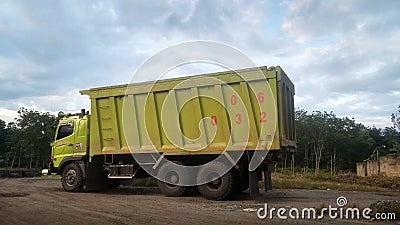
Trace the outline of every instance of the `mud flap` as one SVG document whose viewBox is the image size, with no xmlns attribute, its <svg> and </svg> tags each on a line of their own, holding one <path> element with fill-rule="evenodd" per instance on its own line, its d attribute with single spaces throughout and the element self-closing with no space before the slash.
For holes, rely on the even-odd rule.
<svg viewBox="0 0 400 225">
<path fill-rule="evenodd" d="M 273 168 L 273 163 L 268 163 L 266 169 L 264 171 L 264 186 L 265 192 L 268 192 L 268 190 L 272 190 L 272 182 L 271 175 Z"/>
<path fill-rule="evenodd" d="M 85 180 L 86 188 L 87 191 L 98 191 L 107 189 L 106 182 L 106 178 L 102 164 L 98 162 L 94 161 L 92 162 L 88 162 L 86 168 Z"/>
<path fill-rule="evenodd" d="M 254 170 L 249 172 L 249 188 L 250 196 L 253 197 L 258 197 L 259 195 L 258 175 L 258 174 L 257 170 Z"/>
<path fill-rule="evenodd" d="M 259 195 L 258 175 L 258 170 L 256 169 L 252 171 L 249 171 L 249 188 L 250 196 L 253 198 L 258 197 Z M 253 156 L 254 152 L 252 151 L 247 151 L 248 161 L 250 162 Z"/>
</svg>

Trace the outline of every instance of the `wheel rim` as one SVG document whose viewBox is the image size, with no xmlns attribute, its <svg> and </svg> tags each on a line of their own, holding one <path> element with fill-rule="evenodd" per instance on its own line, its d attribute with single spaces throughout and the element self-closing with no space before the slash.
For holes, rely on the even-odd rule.
<svg viewBox="0 0 400 225">
<path fill-rule="evenodd" d="M 222 185 L 222 177 L 219 176 L 219 174 L 214 172 L 215 173 L 210 173 L 207 178 L 208 179 L 213 180 L 205 185 L 207 186 L 210 190 L 215 190 L 219 189 Z"/>
<path fill-rule="evenodd" d="M 69 170 L 66 174 L 64 178 L 65 178 L 65 181 L 68 186 L 73 186 L 75 183 L 77 175 L 75 170 Z"/>
<path fill-rule="evenodd" d="M 176 187 L 176 186 L 179 182 L 179 175 L 174 171 L 170 171 L 166 174 L 165 178 L 165 182 L 168 187 L 172 188 Z"/>
</svg>

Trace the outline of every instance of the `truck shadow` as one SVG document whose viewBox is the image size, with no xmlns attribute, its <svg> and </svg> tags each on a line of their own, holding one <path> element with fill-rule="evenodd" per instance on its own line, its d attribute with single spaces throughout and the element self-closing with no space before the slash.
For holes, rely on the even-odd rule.
<svg viewBox="0 0 400 225">
<path fill-rule="evenodd" d="M 260 195 L 256 197 L 251 197 L 248 191 L 243 192 L 234 194 L 224 201 L 226 202 L 243 201 L 248 201 L 264 203 L 264 202 L 275 203 L 290 203 L 294 201 L 303 201 L 305 202 L 310 201 L 310 198 L 306 196 L 300 196 L 294 192 L 293 194 L 285 192 L 284 190 L 275 190 L 267 192 L 267 193 L 260 190 Z M 120 186 L 120 187 L 110 190 L 99 192 L 95 192 L 107 195 L 162 195 L 158 187 L 151 187 L 129 186 Z M 186 195 L 178 198 L 199 198 L 203 199 L 208 202 L 197 190 L 193 190 Z M 208 201 L 213 201 L 212 199 Z"/>
<path fill-rule="evenodd" d="M 117 195 L 160 195 L 161 193 L 158 187 L 149 187 L 131 186 L 127 187 L 125 186 L 121 186 L 114 189 L 107 190 L 103 191 L 96 191 L 96 193 L 108 194 Z M 93 192 L 95 191 L 88 191 L 88 193 Z"/>
</svg>

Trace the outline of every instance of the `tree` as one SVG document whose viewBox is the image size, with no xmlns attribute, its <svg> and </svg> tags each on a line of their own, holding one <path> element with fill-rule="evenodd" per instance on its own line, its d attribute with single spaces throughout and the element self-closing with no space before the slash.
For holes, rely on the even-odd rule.
<svg viewBox="0 0 400 225">
<path fill-rule="evenodd" d="M 368 132 L 370 136 L 373 140 L 374 144 L 374 148 L 379 147 L 386 145 L 385 137 L 384 133 L 381 128 L 371 127 L 373 128 L 368 128 Z"/>
<path fill-rule="evenodd" d="M 6 134 L 6 123 L 2 120 L 0 118 L 0 168 L 4 163 L 4 154 L 6 150 L 6 146 L 5 142 L 6 142 L 5 138 Z"/>
<path fill-rule="evenodd" d="M 400 131 L 400 105 L 399 105 L 396 113 L 393 113 L 391 116 L 391 118 L 395 128 L 397 128 L 398 131 Z M 399 152 L 400 150 L 400 139 L 398 134 L 398 138 L 396 138 L 397 140 L 392 141 L 391 145 L 392 144 L 393 145 L 391 149 L 389 150 Z"/>
<path fill-rule="evenodd" d="M 299 149 L 302 149 L 303 160 L 301 160 L 307 169 L 310 164 L 310 160 L 314 165 L 316 175 L 319 173 L 320 165 L 321 160 L 325 149 L 326 143 L 328 136 L 328 127 L 327 120 L 330 115 L 325 112 L 324 113 L 316 111 L 309 115 L 306 111 L 302 110 L 296 112 L 296 124 L 297 138 Z"/>
<path fill-rule="evenodd" d="M 296 117 L 297 146 L 296 159 L 297 162 L 302 162 L 302 167 L 306 170 L 311 166 L 313 166 L 317 175 L 319 173 L 321 166 L 326 165 L 326 169 L 330 170 L 333 175 L 337 169 L 344 169 L 355 170 L 355 162 L 364 160 L 374 150 L 374 140 L 370 135 L 369 131 L 364 125 L 355 123 L 354 119 L 344 118 L 339 118 L 332 112 L 328 113 L 324 112 L 315 111 L 310 114 L 303 110 L 296 110 Z"/>
<path fill-rule="evenodd" d="M 18 112 L 18 117 L 15 122 L 9 123 L 7 127 L 8 132 L 7 133 L 6 143 L 8 147 L 6 155 L 11 167 L 20 167 L 33 168 L 44 167 L 47 163 L 50 157 L 50 145 L 51 140 L 54 136 L 54 132 L 57 121 L 56 118 L 48 113 L 42 113 L 35 110 L 29 110 L 22 107 Z M 44 134 L 41 131 L 41 122 L 47 124 Z"/>
<path fill-rule="evenodd" d="M 396 113 L 394 113 L 391 115 L 391 119 L 394 125 L 394 127 L 398 129 L 399 131 L 400 129 L 400 105 L 399 105 Z"/>
<path fill-rule="evenodd" d="M 297 162 L 301 162 L 303 164 L 301 165 L 304 169 L 306 173 L 307 172 L 309 168 L 311 159 L 311 155 L 309 149 L 310 138 L 309 135 L 306 135 L 308 131 L 308 116 L 307 111 L 303 110 L 304 109 L 300 109 L 295 111 L 296 128 L 297 140 L 297 146 L 298 150 L 296 151 L 295 156 Z"/>
<path fill-rule="evenodd" d="M 7 134 L 6 138 L 7 152 L 5 153 L 6 161 L 11 162 L 9 167 L 13 168 L 16 163 L 17 160 L 18 162 L 18 167 L 20 167 L 21 159 L 21 147 L 22 149 L 21 143 L 21 139 L 22 139 L 21 135 L 21 131 L 14 122 L 12 122 L 7 125 Z"/>
<path fill-rule="evenodd" d="M 382 154 L 387 154 L 391 152 L 398 151 L 400 150 L 399 148 L 400 138 L 400 133 L 397 128 L 391 127 L 387 127 L 383 130 L 384 140 L 385 140 L 384 144 L 385 148 L 383 149 Z"/>
</svg>

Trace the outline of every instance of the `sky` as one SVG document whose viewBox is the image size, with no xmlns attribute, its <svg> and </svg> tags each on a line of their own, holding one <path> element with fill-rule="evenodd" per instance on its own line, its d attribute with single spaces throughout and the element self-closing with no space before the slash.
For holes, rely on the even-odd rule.
<svg viewBox="0 0 400 225">
<path fill-rule="evenodd" d="M 34 0 L 30 1 L 4 0 L 0 2 L 0 119 L 10 123 L 17 115 L 16 111 L 21 107 L 56 114 L 60 111 L 69 112 L 79 112 L 81 108 L 89 108 L 90 102 L 87 96 L 80 96 L 79 90 L 97 87 L 129 83 L 137 68 L 155 53 L 172 45 L 195 40 L 206 40 L 222 42 L 240 50 L 247 55 L 259 66 L 281 66 L 296 86 L 295 107 L 309 111 L 333 111 L 337 116 L 353 118 L 364 125 L 382 128 L 392 125 L 390 117 L 400 103 L 400 23 L 400 1 L 349 0 L 237 1 L 122 1 Z M 179 73 L 192 74 L 207 72 L 210 67 L 200 65 L 181 69 Z"/>
</svg>

